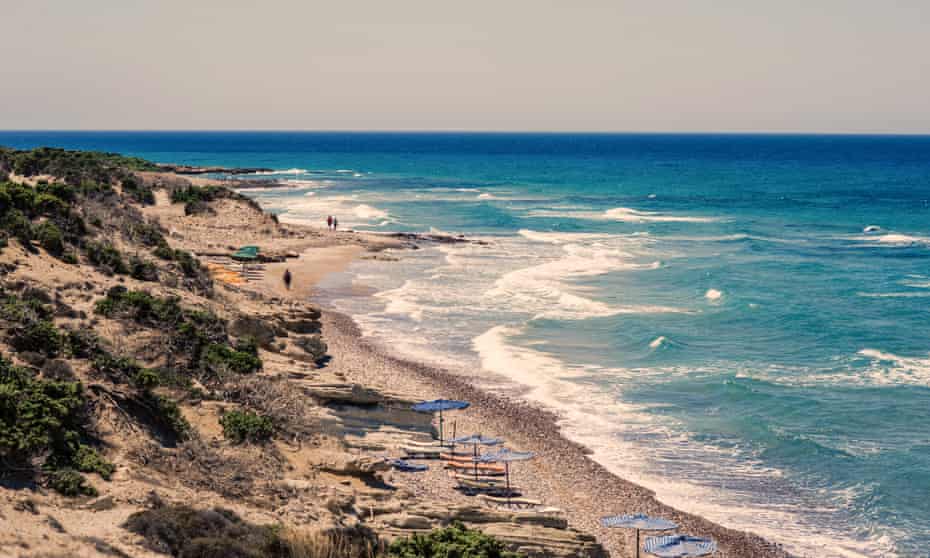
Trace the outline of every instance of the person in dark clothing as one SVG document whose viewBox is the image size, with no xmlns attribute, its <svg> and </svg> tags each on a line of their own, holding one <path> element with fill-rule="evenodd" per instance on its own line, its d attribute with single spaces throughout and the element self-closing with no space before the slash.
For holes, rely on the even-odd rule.
<svg viewBox="0 0 930 558">
<path fill-rule="evenodd" d="M 338 219 L 335 217 L 333 217 L 333 229 L 334 231 L 337 229 L 338 225 Z"/>
<path fill-rule="evenodd" d="M 332 217 L 331 215 L 327 217 L 327 227 L 330 231 L 333 227 L 333 215 Z"/>
<path fill-rule="evenodd" d="M 290 290 L 292 279 L 292 275 L 288 268 L 286 269 L 283 276 L 283 280 L 285 285 L 288 290 Z"/>
</svg>

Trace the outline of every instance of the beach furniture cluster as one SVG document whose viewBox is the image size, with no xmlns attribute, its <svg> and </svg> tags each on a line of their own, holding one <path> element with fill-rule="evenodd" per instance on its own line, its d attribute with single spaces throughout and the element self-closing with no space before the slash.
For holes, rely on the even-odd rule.
<svg viewBox="0 0 930 558">
<path fill-rule="evenodd" d="M 559 508 L 547 506 L 541 501 L 524 497 L 520 488 L 511 484 L 510 469 L 512 463 L 529 460 L 536 456 L 531 452 L 523 452 L 507 449 L 503 439 L 474 434 L 445 439 L 443 425 L 445 419 L 441 413 L 468 408 L 469 403 L 464 401 L 438 399 L 414 404 L 411 410 L 439 414 L 439 439 L 430 441 L 407 440 L 401 448 L 405 455 L 405 459 L 394 460 L 394 467 L 400 471 L 415 472 L 428 470 L 426 465 L 412 463 L 408 460 L 438 460 L 461 492 L 476 497 L 488 507 L 500 509 L 513 509 L 556 516 L 563 513 Z M 707 556 L 716 552 L 716 541 L 682 534 L 674 534 L 646 538 L 644 545 L 640 543 L 640 531 L 665 531 L 676 529 L 679 525 L 667 519 L 640 514 L 605 516 L 600 521 L 603 527 L 627 528 L 635 530 L 636 557 L 641 556 L 641 551 L 660 558 L 677 558 Z M 495 448 L 485 453 L 481 453 L 482 448 Z"/>
<path fill-rule="evenodd" d="M 646 553 L 661 558 L 677 558 L 707 556 L 716 552 L 716 542 L 708 539 L 678 534 L 667 535 L 647 538 L 642 548 Z M 656 517 L 652 517 L 642 514 L 609 516 L 601 518 L 600 522 L 602 526 L 610 528 L 626 528 L 635 530 L 635 545 L 637 558 L 641 555 L 640 531 L 665 531 L 677 528 L 677 524 L 667 519 Z"/>
<path fill-rule="evenodd" d="M 478 497 L 485 506 L 500 509 L 515 509 L 552 515 L 562 514 L 557 507 L 546 506 L 540 501 L 523 497 L 522 490 L 510 482 L 510 463 L 534 458 L 534 453 L 513 451 L 503 447 L 505 443 L 503 439 L 474 434 L 444 439 L 443 420 L 442 412 L 467 408 L 469 402 L 441 399 L 414 404 L 412 409 L 421 412 L 435 412 L 440 414 L 439 439 L 428 442 L 409 440 L 401 447 L 406 456 L 396 468 L 402 471 L 411 471 L 409 459 L 438 460 L 458 490 L 465 494 Z M 481 453 L 484 448 L 496 448 L 491 452 Z"/>
</svg>

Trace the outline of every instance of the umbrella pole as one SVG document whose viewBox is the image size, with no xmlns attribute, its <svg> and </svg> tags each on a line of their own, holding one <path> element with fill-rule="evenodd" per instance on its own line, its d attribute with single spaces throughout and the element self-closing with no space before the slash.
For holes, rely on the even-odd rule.
<svg viewBox="0 0 930 558">
<path fill-rule="evenodd" d="M 507 492 L 507 496 L 508 508 L 512 507 L 511 506 L 511 493 L 509 477 L 509 462 L 505 461 L 506 484 Z"/>
<path fill-rule="evenodd" d="M 478 445 L 476 442 L 474 445 L 474 455 L 473 459 L 474 463 L 474 471 L 475 479 L 477 482 L 478 478 L 478 464 L 477 460 L 478 456 Z"/>
<path fill-rule="evenodd" d="M 639 529 L 635 529 L 636 547 L 636 558 L 640 558 L 640 531 Z"/>
<path fill-rule="evenodd" d="M 440 407 L 439 414 L 439 434 L 440 448 L 444 447 L 443 436 L 443 419 L 442 410 Z"/>
</svg>

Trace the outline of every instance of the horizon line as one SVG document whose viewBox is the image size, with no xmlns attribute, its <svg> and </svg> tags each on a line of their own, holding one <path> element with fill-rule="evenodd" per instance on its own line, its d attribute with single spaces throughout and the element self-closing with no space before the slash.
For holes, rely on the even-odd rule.
<svg viewBox="0 0 930 558">
<path fill-rule="evenodd" d="M 216 129 L 205 128 L 201 129 L 139 128 L 102 128 L 98 129 L 84 128 L 34 128 L 32 129 L 0 129 L 0 133 L 283 133 L 398 134 L 459 134 L 492 135 L 496 134 L 533 135 L 562 135 L 573 134 L 596 135 L 708 135 L 731 136 L 819 136 L 823 137 L 840 136 L 895 137 L 930 137 L 930 132 L 879 132 L 857 131 L 737 131 L 730 130 L 702 131 L 596 130 L 495 130 L 451 129 L 288 129 L 262 128 L 248 129 L 244 128 Z"/>
</svg>

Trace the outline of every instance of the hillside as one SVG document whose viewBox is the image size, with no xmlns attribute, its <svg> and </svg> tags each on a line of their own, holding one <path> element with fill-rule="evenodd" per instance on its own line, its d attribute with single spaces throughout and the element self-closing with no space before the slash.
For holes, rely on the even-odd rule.
<svg viewBox="0 0 930 558">
<path fill-rule="evenodd" d="M 248 199 L 222 186 L 199 185 L 145 161 L 115 155 L 42 148 L 30 151 L 0 149 L 0 473 L 0 554 L 16 556 L 370 556 L 380 553 L 393 555 L 419 556 L 402 543 L 410 535 L 452 525 L 446 535 L 468 539 L 498 556 L 503 548 L 540 556 L 600 556 L 604 552 L 590 537 L 567 527 L 566 520 L 487 508 L 465 501 L 439 502 L 415 493 L 415 482 L 391 472 L 387 453 L 408 439 L 429 440 L 434 432 L 429 416 L 408 411 L 416 393 L 396 393 L 356 383 L 339 367 L 342 356 L 328 350 L 323 314 L 305 298 L 319 262 L 408 245 L 410 241 L 347 233 L 327 235 L 312 229 L 283 225 Z M 260 245 L 263 259 L 242 277 L 227 256 L 240 245 Z M 279 279 L 283 267 L 294 268 L 304 285 L 286 292 Z M 465 529 L 458 522 L 498 535 L 505 545 Z"/>
</svg>

